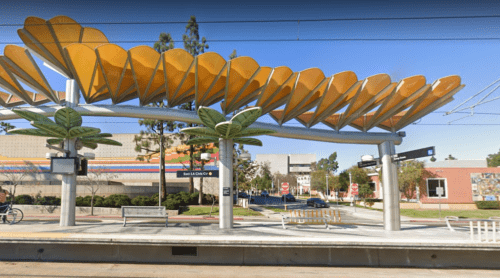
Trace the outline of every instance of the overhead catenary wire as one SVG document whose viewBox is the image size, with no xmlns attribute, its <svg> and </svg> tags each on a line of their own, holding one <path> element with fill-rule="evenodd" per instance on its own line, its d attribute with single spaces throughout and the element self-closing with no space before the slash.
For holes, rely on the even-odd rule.
<svg viewBox="0 0 500 278">
<path fill-rule="evenodd" d="M 306 22 L 324 22 L 347 21 L 382 21 L 405 20 L 438 20 L 461 19 L 477 19 L 500 18 L 500 15 L 461 15 L 457 16 L 435 16 L 413 17 L 371 17 L 349 18 L 331 18 L 309 19 L 276 19 L 254 20 L 217 20 L 197 21 L 198 24 L 217 24 L 260 23 L 294 23 L 299 21 Z M 180 24 L 187 24 L 189 21 L 139 21 L 119 22 L 117 21 L 113 22 L 78 22 L 82 25 L 147 25 Z M 0 25 L 0 27 L 38 26 L 43 24 L 31 24 L 25 25 L 22 23 L 5 23 Z M 74 25 L 74 23 L 50 23 L 53 25 Z"/>
<path fill-rule="evenodd" d="M 500 37 L 469 38 L 460 38 L 455 38 L 316 38 L 302 39 L 298 40 L 297 38 L 289 39 L 207 39 L 206 43 L 229 42 L 324 42 L 347 41 L 500 41 Z M 84 43 L 116 43 L 114 44 L 123 43 L 154 43 L 159 40 L 111 40 L 109 41 L 87 41 Z M 25 43 L 21 41 L 0 41 L 0 44 L 24 45 Z M 52 42 L 32 42 L 29 44 L 51 44 L 56 42 L 50 41 Z M 75 43 L 81 43 L 77 41 L 61 41 L 60 43 L 68 44 Z M 183 40 L 175 40 L 174 43 L 183 43 Z"/>
</svg>

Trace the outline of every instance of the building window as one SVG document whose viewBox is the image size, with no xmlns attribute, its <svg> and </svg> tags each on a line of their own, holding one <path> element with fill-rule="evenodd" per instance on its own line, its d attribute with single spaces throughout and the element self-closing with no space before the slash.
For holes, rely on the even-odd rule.
<svg viewBox="0 0 500 278">
<path fill-rule="evenodd" d="M 447 198 L 447 194 L 446 179 L 437 179 L 431 178 L 433 179 L 427 179 L 427 189 L 428 197 L 431 198 L 439 198 L 438 194 L 437 193 L 437 189 L 438 187 L 443 188 L 443 195 L 440 197 L 445 198 Z"/>
<path fill-rule="evenodd" d="M 368 183 L 370 187 L 370 189 L 374 192 L 378 191 L 376 189 L 376 183 L 374 182 L 370 182 Z"/>
</svg>

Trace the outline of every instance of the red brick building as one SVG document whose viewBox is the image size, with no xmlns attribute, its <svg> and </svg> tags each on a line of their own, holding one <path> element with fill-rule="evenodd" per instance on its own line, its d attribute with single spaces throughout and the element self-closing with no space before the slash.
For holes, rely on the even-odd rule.
<svg viewBox="0 0 500 278">
<path fill-rule="evenodd" d="M 405 207 L 426 208 L 437 208 L 440 202 L 442 209 L 476 209 L 474 201 L 493 200 L 499 200 L 500 194 L 500 168 L 488 168 L 486 160 L 449 160 L 430 163 L 426 163 L 425 168 L 436 177 L 426 179 L 425 184 L 424 192 L 420 192 L 420 198 L 411 200 L 414 204 L 401 205 Z M 382 199 L 383 193 L 383 185 L 379 179 L 378 174 L 371 174 L 373 182 L 372 187 L 374 191 L 374 198 Z M 442 188 L 443 194 L 441 198 L 437 195 L 438 188 Z M 404 195 L 401 195 L 401 200 L 405 199 Z M 347 197 L 351 197 L 348 191 Z"/>
</svg>

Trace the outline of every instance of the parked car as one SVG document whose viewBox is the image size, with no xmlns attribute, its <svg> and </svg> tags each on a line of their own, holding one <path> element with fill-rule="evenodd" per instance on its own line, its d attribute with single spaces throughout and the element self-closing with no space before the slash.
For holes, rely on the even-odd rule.
<svg viewBox="0 0 500 278">
<path fill-rule="evenodd" d="M 247 198 L 250 196 L 245 192 L 239 192 L 238 194 L 238 198 Z"/>
<path fill-rule="evenodd" d="M 295 202 L 296 200 L 294 196 L 293 195 L 289 193 L 290 194 L 282 195 L 282 201 L 285 201 L 285 197 L 286 198 L 286 202 Z"/>
<path fill-rule="evenodd" d="M 261 192 L 261 197 L 269 197 L 269 193 L 268 192 L 264 190 L 264 191 Z"/>
<path fill-rule="evenodd" d="M 312 206 L 316 208 L 324 207 L 327 208 L 329 207 L 329 203 L 328 205 L 326 202 L 319 198 L 309 198 L 311 199 L 307 199 L 306 204 L 307 202 L 307 206 Z"/>
</svg>

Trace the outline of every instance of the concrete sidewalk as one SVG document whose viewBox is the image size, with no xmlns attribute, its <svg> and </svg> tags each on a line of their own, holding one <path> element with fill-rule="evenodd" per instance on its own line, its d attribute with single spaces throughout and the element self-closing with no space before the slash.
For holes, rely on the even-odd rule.
<svg viewBox="0 0 500 278">
<path fill-rule="evenodd" d="M 444 227 L 403 223 L 401 231 L 385 231 L 382 224 L 350 224 L 332 225 L 329 230 L 323 225 L 287 224 L 284 230 L 280 221 L 236 221 L 233 229 L 220 229 L 217 223 L 204 222 L 196 223 L 169 223 L 168 227 L 164 227 L 164 221 L 145 219 L 127 221 L 127 226 L 123 227 L 122 220 L 114 218 L 102 218 L 97 221 L 77 218 L 76 226 L 60 227 L 58 223 L 49 219 L 30 221 L 23 221 L 14 225 L 0 224 L 0 260 L 80 261 L 105 262 L 176 263 L 202 264 L 259 265 L 319 265 L 364 266 L 447 267 L 478 267 L 499 268 L 500 252 L 500 242 L 471 240 L 468 227 L 457 227 L 456 232 L 451 231 Z M 187 252 L 189 255 L 176 255 L 176 252 Z"/>
</svg>

